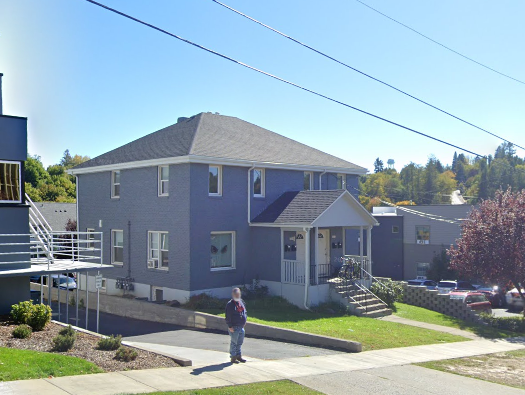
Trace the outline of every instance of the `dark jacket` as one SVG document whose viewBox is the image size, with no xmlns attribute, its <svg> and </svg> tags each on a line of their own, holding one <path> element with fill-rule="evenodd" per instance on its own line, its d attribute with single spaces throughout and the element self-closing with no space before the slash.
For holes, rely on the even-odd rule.
<svg viewBox="0 0 525 395">
<path fill-rule="evenodd" d="M 246 323 L 247 319 L 247 311 L 245 305 L 243 301 L 235 302 L 232 298 L 227 304 L 225 309 L 226 317 L 226 322 L 229 328 L 236 327 L 244 327 Z"/>
</svg>

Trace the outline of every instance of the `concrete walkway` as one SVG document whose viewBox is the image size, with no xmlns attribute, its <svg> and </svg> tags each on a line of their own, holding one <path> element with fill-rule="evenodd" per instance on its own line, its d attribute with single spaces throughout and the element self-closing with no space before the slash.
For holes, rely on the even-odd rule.
<svg viewBox="0 0 525 395">
<path fill-rule="evenodd" d="M 301 381 L 309 377 L 337 374 L 347 375 L 351 372 L 366 371 L 370 369 L 382 369 L 415 363 L 525 349 L 525 338 L 501 340 L 482 340 L 372 351 L 355 354 L 342 354 L 308 357 L 301 357 L 270 361 L 254 361 L 246 364 L 232 365 L 228 363 L 218 363 L 205 366 L 188 368 L 173 368 L 142 370 L 56 378 L 0 383 L 0 395 L 112 395 L 126 393 L 141 393 L 157 391 L 173 391 L 195 389 L 286 379 Z M 414 381 L 421 380 L 416 376 L 402 375 L 405 380 Z M 500 386 L 500 390 L 495 390 L 491 393 L 503 393 L 502 388 L 508 393 L 507 387 Z M 349 392 L 325 392 L 336 394 Z M 411 393 L 419 393 L 416 389 Z"/>
<path fill-rule="evenodd" d="M 454 335 L 460 336 L 474 340 L 479 340 L 483 339 L 483 338 L 473 333 L 468 331 L 450 327 L 435 324 L 431 324 L 423 322 L 403 318 L 395 315 L 391 315 L 379 318 L 378 319 L 416 327 L 447 333 Z"/>
</svg>

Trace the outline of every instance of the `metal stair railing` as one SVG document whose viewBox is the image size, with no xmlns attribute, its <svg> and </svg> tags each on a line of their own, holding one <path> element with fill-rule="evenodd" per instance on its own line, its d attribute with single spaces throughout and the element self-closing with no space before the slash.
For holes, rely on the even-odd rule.
<svg viewBox="0 0 525 395">
<path fill-rule="evenodd" d="M 46 257 L 49 264 L 54 262 L 54 258 L 52 248 L 53 237 L 52 234 L 53 230 L 45 218 L 27 193 L 25 195 L 26 201 L 29 205 L 29 227 L 33 239 L 32 244 L 36 247 L 38 258 L 40 255 L 40 249 Z"/>
</svg>

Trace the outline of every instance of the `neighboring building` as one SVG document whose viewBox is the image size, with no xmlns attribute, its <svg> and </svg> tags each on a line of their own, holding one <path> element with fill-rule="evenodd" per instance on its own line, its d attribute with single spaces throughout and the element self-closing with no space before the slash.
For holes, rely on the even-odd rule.
<svg viewBox="0 0 525 395">
<path fill-rule="evenodd" d="M 459 224 L 463 220 L 467 219 L 472 209 L 471 205 L 421 205 L 419 206 L 395 207 L 373 207 L 373 215 L 380 224 L 373 232 L 372 251 L 374 258 L 374 275 L 406 280 L 426 275 L 434 257 L 444 249 L 454 244 L 461 235 L 461 229 Z"/>
<path fill-rule="evenodd" d="M 229 295 L 233 286 L 250 283 L 257 278 L 275 294 L 284 296 L 298 305 L 315 304 L 328 299 L 328 285 L 318 280 L 340 265 L 344 254 L 359 254 L 358 236 L 360 232 L 369 234 L 376 221 L 356 200 L 358 177 L 367 171 L 363 168 L 237 118 L 202 112 L 190 118 L 180 118 L 176 124 L 148 135 L 77 166 L 69 172 L 77 176 L 78 227 L 82 231 L 104 233 L 104 262 L 113 264 L 114 270 L 108 272 L 107 293 L 122 293 L 125 288 L 138 297 L 146 297 L 152 300 L 178 300 L 183 302 L 192 295 L 205 292 L 224 297 Z M 369 271 L 369 257 L 360 256 Z"/>
<path fill-rule="evenodd" d="M 74 203 L 41 202 L 35 202 L 35 205 L 43 216 L 44 216 L 51 228 L 56 231 L 62 231 L 66 230 L 66 226 L 68 221 L 72 221 L 76 222 L 76 204 Z"/>
<path fill-rule="evenodd" d="M 27 118 L 4 115 L 2 111 L 2 96 L 1 92 L 2 74 L 0 74 L 0 314 L 10 313 L 12 304 L 30 299 L 30 277 L 48 276 L 53 274 L 98 272 L 108 267 L 101 264 L 100 255 L 100 233 L 89 235 L 92 240 L 88 240 L 88 235 L 76 232 L 55 232 L 36 206 L 24 192 L 24 164 L 27 157 Z M 75 212 L 73 207 L 71 215 Z"/>
</svg>

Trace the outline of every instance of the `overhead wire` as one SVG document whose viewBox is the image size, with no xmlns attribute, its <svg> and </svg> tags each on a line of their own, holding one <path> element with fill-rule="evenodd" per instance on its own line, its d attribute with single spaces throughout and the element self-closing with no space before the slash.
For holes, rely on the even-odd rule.
<svg viewBox="0 0 525 395">
<path fill-rule="evenodd" d="M 176 35 L 152 24 L 146 22 L 93 0 L 84 0 L 88 2 L 129 19 L 158 31 L 195 47 L 256 72 L 312 94 L 354 110 L 361 113 L 403 129 L 460 150 L 469 153 L 478 157 L 485 157 L 485 156 L 461 147 L 444 140 L 419 131 L 367 111 L 361 109 L 307 88 L 254 67 L 223 54 Z"/>
<path fill-rule="evenodd" d="M 262 22 L 218 0 L 210 0 L 213 2 L 259 25 L 273 32 L 322 56 L 358 73 L 366 77 L 386 86 L 423 104 L 432 108 L 457 120 L 490 135 L 515 146 L 521 149 L 525 150 L 525 147 L 512 142 L 501 136 L 464 119 L 438 107 L 405 91 L 369 74 L 358 69 L 340 60 L 317 49 Z"/>
</svg>

